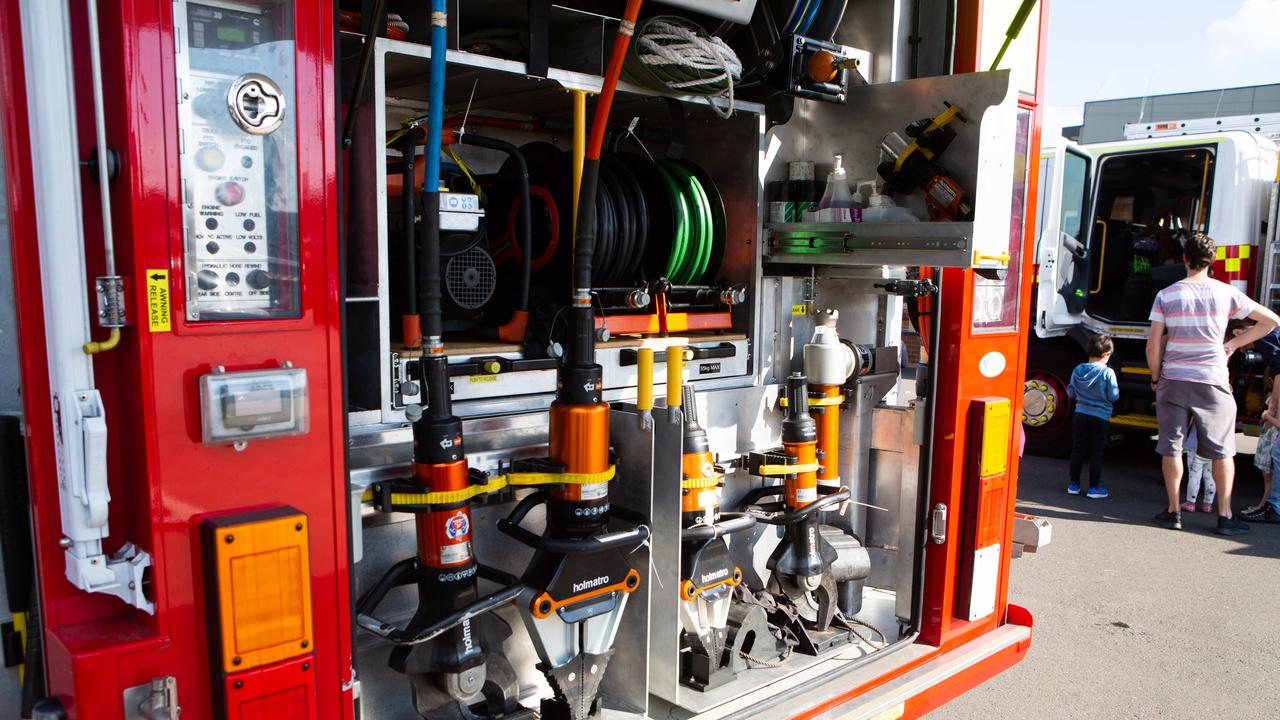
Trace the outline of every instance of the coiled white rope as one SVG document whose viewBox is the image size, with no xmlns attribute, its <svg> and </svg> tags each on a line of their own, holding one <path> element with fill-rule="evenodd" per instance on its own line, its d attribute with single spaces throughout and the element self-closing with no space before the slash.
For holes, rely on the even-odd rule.
<svg viewBox="0 0 1280 720">
<path fill-rule="evenodd" d="M 644 65 L 648 73 L 643 73 L 673 92 L 708 97 L 724 97 L 727 105 L 723 108 L 713 102 L 708 103 L 719 116 L 728 119 L 734 112 L 734 82 L 741 77 L 743 66 L 735 52 L 720 38 L 709 35 L 700 27 L 679 18 L 655 17 L 644 23 L 635 38 L 634 58 Z M 646 77 L 636 77 L 640 84 L 649 85 Z M 633 67 L 632 77 L 638 75 Z"/>
</svg>

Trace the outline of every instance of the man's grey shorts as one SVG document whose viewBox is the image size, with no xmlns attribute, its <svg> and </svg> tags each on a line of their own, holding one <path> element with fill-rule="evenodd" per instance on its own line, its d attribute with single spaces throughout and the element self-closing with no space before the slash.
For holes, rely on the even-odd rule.
<svg viewBox="0 0 1280 720">
<path fill-rule="evenodd" d="M 1163 378 L 1158 381 L 1156 393 L 1156 409 L 1159 437 L 1156 452 L 1163 456 L 1180 456 L 1189 424 L 1193 424 L 1197 437 L 1196 455 L 1211 460 L 1227 459 L 1234 456 L 1237 409 L 1235 399 L 1229 388 L 1219 385 Z"/>
</svg>

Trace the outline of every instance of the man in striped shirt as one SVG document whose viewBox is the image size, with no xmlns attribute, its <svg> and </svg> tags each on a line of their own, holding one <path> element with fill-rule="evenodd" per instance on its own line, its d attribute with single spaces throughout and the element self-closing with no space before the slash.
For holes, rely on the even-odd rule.
<svg viewBox="0 0 1280 720">
<path fill-rule="evenodd" d="M 1234 471 L 1236 405 L 1229 382 L 1227 359 L 1237 349 L 1263 337 L 1280 325 L 1280 318 L 1232 286 L 1209 277 L 1209 269 L 1215 257 L 1214 241 L 1202 233 L 1193 234 L 1183 246 L 1187 277 L 1163 289 L 1157 295 L 1150 314 L 1151 325 L 1146 352 L 1155 392 L 1159 437 L 1156 451 L 1162 456 L 1162 470 L 1168 498 L 1168 508 L 1154 517 L 1156 523 L 1172 529 L 1181 529 L 1179 491 L 1183 470 L 1181 455 L 1184 435 L 1189 429 L 1197 434 L 1197 454 L 1212 461 L 1213 476 L 1218 488 L 1218 516 L 1216 532 L 1221 535 L 1239 535 L 1248 531 L 1248 525 L 1233 517 L 1231 502 Z M 1258 322 L 1239 336 L 1227 339 L 1228 321 L 1248 317 Z"/>
</svg>

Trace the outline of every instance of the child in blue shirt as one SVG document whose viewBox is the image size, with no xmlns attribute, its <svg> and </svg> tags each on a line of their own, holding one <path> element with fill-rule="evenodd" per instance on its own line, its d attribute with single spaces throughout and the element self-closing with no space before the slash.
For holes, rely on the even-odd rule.
<svg viewBox="0 0 1280 720">
<path fill-rule="evenodd" d="M 1097 499 L 1108 497 L 1108 492 L 1101 479 L 1103 452 L 1107 443 L 1112 405 L 1120 396 L 1115 372 L 1106 365 L 1114 349 L 1112 340 L 1105 334 L 1094 334 L 1089 340 L 1087 348 L 1089 361 L 1076 366 L 1067 388 L 1067 394 L 1075 400 L 1073 423 L 1073 442 L 1070 460 L 1070 480 L 1067 490 L 1068 494 L 1077 495 L 1081 492 L 1079 480 L 1084 462 L 1088 460 L 1091 481 L 1086 497 Z"/>
</svg>

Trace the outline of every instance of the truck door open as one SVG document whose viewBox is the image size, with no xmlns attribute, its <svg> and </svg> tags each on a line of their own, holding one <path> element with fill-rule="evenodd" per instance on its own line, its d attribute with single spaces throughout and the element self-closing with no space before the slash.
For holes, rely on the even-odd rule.
<svg viewBox="0 0 1280 720">
<path fill-rule="evenodd" d="M 1036 330 L 1041 338 L 1064 335 L 1068 328 L 1079 323 L 1087 302 L 1089 269 L 1086 219 L 1090 205 L 1094 159 L 1077 145 L 1062 139 L 1053 163 L 1048 205 L 1039 240 L 1039 267 Z"/>
</svg>

